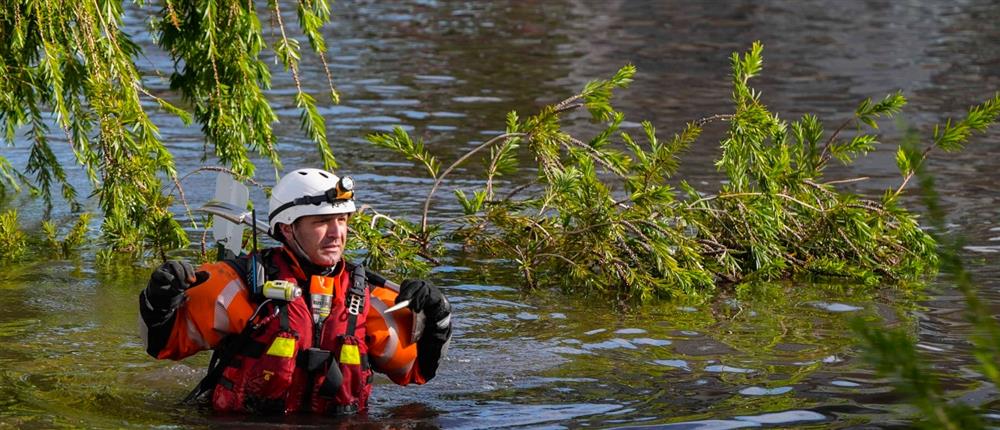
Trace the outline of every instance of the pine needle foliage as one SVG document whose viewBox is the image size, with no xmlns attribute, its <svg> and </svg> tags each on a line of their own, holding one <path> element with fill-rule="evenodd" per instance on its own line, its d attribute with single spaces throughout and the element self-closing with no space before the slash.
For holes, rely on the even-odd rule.
<svg viewBox="0 0 1000 430">
<path fill-rule="evenodd" d="M 253 2 L 219 2 L 212 0 L 166 0 L 150 22 L 155 40 L 174 60 L 174 70 L 169 74 L 170 87 L 185 103 L 176 106 L 149 90 L 135 61 L 142 56 L 141 50 L 121 28 L 125 7 L 146 8 L 144 0 L 122 1 L 12 0 L 0 5 L 0 116 L 6 145 L 13 145 L 22 127 L 31 150 L 23 173 L 0 156 L 0 192 L 19 191 L 25 185 L 51 205 L 56 191 L 75 210 L 79 209 L 78 193 L 68 177 L 64 160 L 58 160 L 52 145 L 66 141 L 93 186 L 103 217 L 103 239 L 116 251 L 138 255 L 150 250 L 162 253 L 188 244 L 185 234 L 167 208 L 174 202 L 163 193 L 164 181 L 177 181 L 173 158 L 147 111 L 153 106 L 175 115 L 186 123 L 197 121 L 219 162 L 244 178 L 255 174 L 251 153 L 268 160 L 276 172 L 281 166 L 271 126 L 278 120 L 263 92 L 269 88 L 271 76 L 263 57 L 270 48 L 294 79 L 297 91 L 294 103 L 301 111 L 301 128 L 315 144 L 326 169 L 337 165 L 328 141 L 325 120 L 319 113 L 315 98 L 301 89 L 298 71 L 302 53 L 296 38 L 282 22 L 281 1 L 271 0 L 265 8 Z M 298 28 L 323 66 L 329 82 L 331 104 L 340 101 L 325 56 L 326 47 L 320 32 L 331 16 L 327 0 L 301 0 L 292 4 L 300 21 Z M 260 17 L 270 15 L 281 37 L 271 43 L 266 42 Z"/>
<path fill-rule="evenodd" d="M 934 239 L 920 229 L 915 216 L 899 205 L 898 196 L 927 152 L 899 147 L 902 185 L 876 199 L 837 189 L 838 181 L 824 181 L 824 170 L 833 158 L 846 165 L 882 145 L 878 122 L 898 114 L 907 100 L 897 91 L 875 102 L 870 98 L 860 102 L 852 117 L 828 133 L 819 117 L 809 114 L 789 124 L 770 111 L 750 83 L 763 69 L 762 46 L 758 41 L 746 52 L 732 55 L 733 112 L 693 121 L 666 140 L 649 122 L 643 122 L 640 133 L 619 130 L 625 116 L 610 103 L 615 90 L 626 88 L 636 72 L 631 64 L 621 69 L 611 79 L 589 82 L 580 93 L 524 119 L 517 111 L 507 115 L 506 132 L 470 151 L 442 173 L 431 172 L 436 181 L 427 198 L 427 203 L 450 170 L 487 146 L 490 151 L 482 190 L 454 190 L 463 212 L 450 230 L 427 225 L 426 208 L 419 243 L 432 243 L 431 228 L 436 228 L 445 239 L 458 240 L 481 253 L 509 261 L 522 273 L 525 287 L 556 286 L 575 291 L 611 295 L 623 300 L 642 300 L 657 296 L 706 297 L 719 285 L 786 278 L 830 278 L 869 285 L 902 283 L 933 272 L 938 262 Z M 729 179 L 719 190 L 699 190 L 675 176 L 684 151 L 697 141 L 705 124 L 718 119 L 730 122 L 716 165 Z M 944 150 L 959 149 L 974 131 L 982 131 L 998 119 L 996 99 L 972 108 L 967 118 L 936 127 L 932 146 Z M 502 192 L 493 185 L 496 177 L 516 170 L 520 151 L 531 153 L 537 169 L 537 183 Z M 421 145 L 415 145 L 401 128 L 392 133 L 373 136 L 370 141 L 417 161 L 433 159 Z M 590 139 L 578 138 L 561 128 L 564 114 L 583 107 L 603 129 Z"/>
<path fill-rule="evenodd" d="M 920 412 L 917 423 L 923 429 L 960 429 L 967 430 L 988 428 L 979 415 L 989 412 L 950 399 L 942 384 L 919 352 L 916 338 L 900 328 L 884 329 L 870 321 L 859 318 L 852 321 L 852 329 L 860 335 L 866 358 L 881 375 L 891 377 L 896 387 Z M 910 169 L 902 169 L 905 173 L 918 175 L 922 198 L 928 207 L 930 234 L 937 240 L 941 271 L 947 274 L 964 297 L 966 305 L 966 317 L 970 324 L 969 342 L 972 346 L 971 354 L 985 380 L 995 386 L 1000 385 L 1000 326 L 992 311 L 979 297 L 972 275 L 965 267 L 960 254 L 963 244 L 962 238 L 946 234 L 945 216 L 939 204 L 939 198 L 934 186 L 934 178 L 919 162 Z M 988 124 L 996 119 L 999 99 L 995 98 L 985 104 L 971 108 L 966 118 L 957 121 L 947 120 L 944 130 L 983 131 Z M 909 132 L 900 148 L 901 153 L 914 154 L 920 153 L 917 137 Z M 943 150 L 953 145 L 963 145 L 968 134 L 961 139 L 946 143 L 943 149 L 938 138 L 941 126 L 935 129 L 933 145 Z M 984 112 L 993 117 L 982 117 Z M 969 124 L 979 124 L 975 128 Z"/>
<path fill-rule="evenodd" d="M 367 206 L 351 217 L 351 230 L 348 247 L 352 260 L 359 260 L 368 268 L 402 278 L 424 275 L 429 271 L 431 262 L 436 261 L 426 253 L 422 243 L 416 240 L 419 227 L 404 220 L 397 220 L 378 213 Z"/>
</svg>

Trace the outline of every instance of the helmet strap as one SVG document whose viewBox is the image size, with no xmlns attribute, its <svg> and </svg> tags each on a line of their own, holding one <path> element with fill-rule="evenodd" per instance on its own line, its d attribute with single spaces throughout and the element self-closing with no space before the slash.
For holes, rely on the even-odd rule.
<svg viewBox="0 0 1000 430">
<path fill-rule="evenodd" d="M 290 225 L 291 229 L 291 236 L 289 241 L 288 239 L 289 244 L 297 256 L 311 263 L 311 261 L 302 248 L 297 239 L 296 235 L 296 231 L 295 222 Z"/>
</svg>

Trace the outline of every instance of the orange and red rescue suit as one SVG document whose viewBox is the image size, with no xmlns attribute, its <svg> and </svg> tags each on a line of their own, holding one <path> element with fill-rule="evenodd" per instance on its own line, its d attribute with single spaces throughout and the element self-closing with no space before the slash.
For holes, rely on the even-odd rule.
<svg viewBox="0 0 1000 430">
<path fill-rule="evenodd" d="M 406 308 L 388 314 L 383 311 L 395 304 L 396 290 L 359 282 L 353 266 L 341 263 L 325 276 L 307 277 L 291 252 L 282 247 L 261 252 L 267 280 L 284 280 L 300 285 L 304 294 L 289 301 L 266 299 L 262 296 L 254 297 L 245 286 L 246 259 L 205 264 L 197 270 L 208 272 L 207 280 L 184 291 L 183 297 L 166 315 L 141 308 L 141 329 L 148 353 L 157 358 L 179 360 L 202 350 L 215 349 L 209 374 L 199 387 L 212 392 L 212 403 L 215 410 L 280 414 L 301 411 L 342 414 L 366 411 L 373 371 L 384 373 L 396 384 L 423 383 L 435 374 L 437 364 L 419 363 L 436 368 L 421 370 L 417 360 L 417 344 L 411 341 L 413 314 Z M 316 324 L 308 294 L 310 282 L 333 283 L 333 300 L 329 317 Z M 355 306 L 354 312 L 349 309 L 353 294 Z"/>
</svg>

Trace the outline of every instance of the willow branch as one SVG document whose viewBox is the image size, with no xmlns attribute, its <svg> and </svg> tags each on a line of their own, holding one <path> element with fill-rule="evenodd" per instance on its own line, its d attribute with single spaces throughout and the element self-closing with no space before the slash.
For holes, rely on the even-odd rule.
<svg viewBox="0 0 1000 430">
<path fill-rule="evenodd" d="M 736 116 L 732 114 L 717 114 L 711 116 L 705 117 L 695 121 L 695 124 L 700 127 L 717 120 L 726 121 L 732 120 Z"/>
<path fill-rule="evenodd" d="M 729 198 L 749 196 L 766 196 L 770 194 L 758 192 L 748 192 L 744 193 L 724 194 L 702 198 L 691 203 L 689 206 L 693 207 L 695 205 L 707 201 L 724 198 Z M 797 203 L 804 207 L 811 209 L 818 212 L 824 212 L 818 208 L 793 197 L 782 193 L 776 193 L 774 195 Z"/>
<path fill-rule="evenodd" d="M 593 159 L 610 171 L 622 177 L 626 176 L 622 171 L 614 166 L 604 158 L 604 156 L 598 150 L 579 140 L 570 136 L 568 141 L 576 146 L 588 151 Z M 565 145 L 567 149 L 572 148 L 568 145 Z"/>
<path fill-rule="evenodd" d="M 853 120 L 853 118 L 844 121 L 831 135 L 823 147 L 820 156 L 820 160 L 819 162 L 822 166 L 828 159 L 827 152 L 829 148 L 833 143 L 846 126 L 850 124 Z"/>
<path fill-rule="evenodd" d="M 502 149 L 497 153 L 497 157 L 492 158 L 490 165 L 487 171 L 487 180 L 485 188 L 488 197 L 492 198 L 493 194 L 493 181 L 496 174 L 497 166 L 497 161 L 499 160 L 500 152 L 505 151 Z M 507 138 L 504 143 L 505 146 L 510 144 L 511 139 Z"/>
<path fill-rule="evenodd" d="M 900 195 L 903 190 L 919 168 L 921 168 L 928 154 L 933 148 L 933 146 L 928 146 L 922 153 L 919 161 L 916 166 L 914 166 L 904 179 L 900 186 L 896 190 L 893 195 L 894 198 Z"/>
<path fill-rule="evenodd" d="M 194 228 L 197 229 L 199 228 L 195 219 L 192 211 L 186 199 L 184 191 L 177 176 L 175 175 L 171 175 L 171 178 L 174 184 L 175 189 L 179 190 L 179 196 L 187 214 Z"/>
<path fill-rule="evenodd" d="M 825 182 L 824 181 L 823 185 L 830 185 L 848 183 L 858 182 L 868 180 L 871 178 L 869 177 L 859 177 L 857 178 L 845 179 L 841 180 L 837 180 Z"/>
<path fill-rule="evenodd" d="M 444 178 L 456 167 L 467 160 L 471 156 L 481 150 L 492 145 L 501 140 L 513 137 L 523 137 L 528 135 L 524 133 L 504 133 L 489 140 L 468 152 L 450 165 L 436 179 L 424 202 L 421 224 L 421 233 L 427 234 L 427 222 L 430 202 L 432 197 L 439 187 Z"/>
<path fill-rule="evenodd" d="M 223 172 L 229 174 L 235 178 L 239 178 L 242 176 L 233 170 L 225 167 L 217 166 L 203 166 L 188 173 L 174 181 L 174 186 L 168 194 L 168 195 L 172 195 L 175 190 L 179 189 L 180 183 L 187 179 L 190 176 L 203 171 Z M 265 188 L 262 184 L 247 176 L 244 180 L 262 190 Z"/>
</svg>

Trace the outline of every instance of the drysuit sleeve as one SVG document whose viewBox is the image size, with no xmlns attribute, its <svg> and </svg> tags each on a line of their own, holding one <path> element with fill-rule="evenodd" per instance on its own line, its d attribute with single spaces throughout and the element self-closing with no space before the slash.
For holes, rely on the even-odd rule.
<svg viewBox="0 0 1000 430">
<path fill-rule="evenodd" d="M 414 315 L 409 308 L 403 308 L 388 314 L 384 311 L 395 304 L 397 292 L 383 287 L 373 287 L 371 297 L 371 306 L 366 322 L 369 352 L 373 369 L 388 376 L 392 381 L 400 385 L 414 384 L 423 384 L 431 378 L 426 376 L 418 362 L 418 345 L 412 339 Z"/>
<path fill-rule="evenodd" d="M 209 273 L 207 280 L 184 291 L 183 297 L 165 309 L 156 309 L 146 300 L 145 291 L 140 294 L 140 331 L 148 354 L 156 358 L 179 360 L 201 351 L 214 348 L 226 335 L 240 332 L 254 311 L 248 293 L 240 276 L 232 266 L 226 262 L 206 263 L 196 270 Z"/>
</svg>

